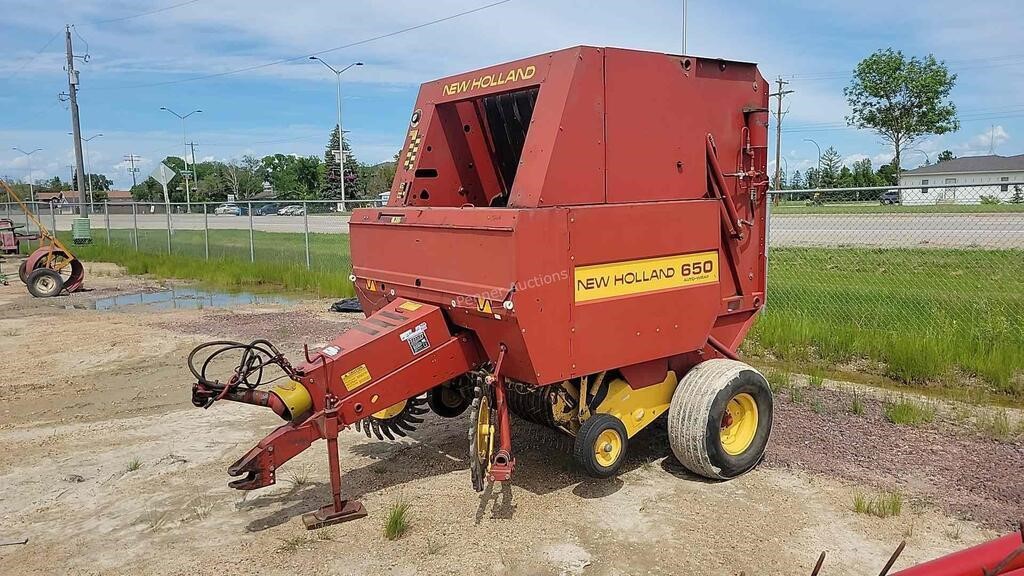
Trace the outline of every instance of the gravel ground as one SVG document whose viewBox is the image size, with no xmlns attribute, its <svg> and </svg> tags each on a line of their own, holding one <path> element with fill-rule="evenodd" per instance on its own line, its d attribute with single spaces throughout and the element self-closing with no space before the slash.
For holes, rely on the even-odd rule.
<svg viewBox="0 0 1024 576">
<path fill-rule="evenodd" d="M 1024 443 L 1004 441 L 988 438 L 949 421 L 939 421 L 919 427 L 895 425 L 884 418 L 882 400 L 862 397 L 865 410 L 860 416 L 849 413 L 850 395 L 836 390 L 803 388 L 803 401 L 794 402 L 790 393 L 783 392 L 776 395 L 776 424 L 766 462 L 769 467 L 800 469 L 882 489 L 897 489 L 920 503 L 935 505 L 951 515 L 998 529 L 1011 529 L 1024 515 L 1024 450 Z"/>
</svg>

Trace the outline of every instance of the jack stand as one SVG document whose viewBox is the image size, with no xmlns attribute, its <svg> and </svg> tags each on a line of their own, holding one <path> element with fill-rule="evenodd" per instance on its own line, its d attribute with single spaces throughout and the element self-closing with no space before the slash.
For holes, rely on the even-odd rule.
<svg viewBox="0 0 1024 576">
<path fill-rule="evenodd" d="M 339 432 L 337 414 L 337 408 L 327 410 L 325 416 L 325 428 L 328 451 L 333 504 L 322 507 L 316 511 L 302 515 L 302 520 L 307 530 L 318 529 L 327 526 L 366 517 L 367 513 L 363 505 L 358 500 L 342 500 L 341 495 L 341 477 L 337 438 Z"/>
</svg>

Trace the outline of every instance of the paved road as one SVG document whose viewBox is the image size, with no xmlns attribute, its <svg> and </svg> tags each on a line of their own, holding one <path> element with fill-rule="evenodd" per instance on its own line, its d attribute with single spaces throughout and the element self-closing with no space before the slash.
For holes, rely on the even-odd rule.
<svg viewBox="0 0 1024 576">
<path fill-rule="evenodd" d="M 1000 214 L 871 214 L 849 215 L 775 215 L 771 223 L 771 245 L 776 246 L 838 246 L 842 245 L 892 247 L 941 247 L 1024 248 L 1024 213 L 1004 213 Z"/>
<path fill-rule="evenodd" d="M 772 218 L 771 241 L 772 246 L 826 246 L 943 247 L 1024 248 L 1024 213 L 1005 213 L 1001 214 L 923 214 L 777 215 Z M 304 218 L 300 216 L 253 216 L 254 230 L 272 232 L 304 232 Z M 307 218 L 310 233 L 348 233 L 348 215 L 312 215 Z M 210 229 L 249 229 L 249 216 L 210 216 L 208 222 Z M 171 217 L 175 229 L 203 230 L 205 217 L 201 214 L 176 214 Z M 137 223 L 140 229 L 166 229 L 166 216 L 161 214 L 139 214 Z M 132 216 L 114 214 L 110 216 L 111 229 L 132 229 Z M 59 230 L 70 230 L 72 215 L 55 216 Z M 92 215 L 91 222 L 94 232 L 105 228 L 103 215 Z M 48 215 L 42 219 L 48 226 L 51 222 Z"/>
</svg>

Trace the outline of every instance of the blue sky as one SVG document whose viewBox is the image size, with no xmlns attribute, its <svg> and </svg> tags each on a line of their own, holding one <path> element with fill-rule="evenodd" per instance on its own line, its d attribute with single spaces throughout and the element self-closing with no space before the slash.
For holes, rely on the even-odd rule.
<svg viewBox="0 0 1024 576">
<path fill-rule="evenodd" d="M 69 174 L 73 158 L 68 109 L 56 97 L 67 88 L 63 64 L 63 24 L 76 24 L 75 52 L 90 54 L 88 63 L 79 62 L 83 135 L 105 134 L 89 143 L 91 170 L 108 174 L 120 188 L 131 184 L 122 159 L 128 152 L 141 156 L 144 175 L 164 156 L 182 154 L 180 121 L 159 109 L 204 110 L 188 120 L 188 139 L 197 143 L 196 158 L 227 160 L 276 152 L 321 155 L 336 114 L 335 77 L 319 64 L 307 59 L 194 81 L 188 80 L 303 55 L 389 33 L 491 3 L 496 0 L 273 2 L 267 1 L 201 0 L 140 17 L 132 16 L 178 4 L 186 0 L 0 0 L 4 21 L 0 52 L 0 175 L 23 179 L 28 176 L 28 160 L 10 148 L 45 149 L 32 157 L 34 178 Z M 993 144 L 996 154 L 1024 154 L 1024 3 L 987 0 L 880 1 L 842 2 L 791 0 L 752 3 L 735 0 L 689 0 L 688 54 L 755 61 L 768 79 L 781 74 L 791 80 L 783 144 L 784 165 L 790 172 L 816 164 L 817 150 L 805 137 L 838 149 L 849 162 L 869 156 L 876 166 L 893 155 L 873 133 L 843 127 L 847 110 L 842 91 L 856 62 L 878 48 L 892 47 L 913 55 L 935 54 L 960 76 L 953 97 L 961 112 L 961 131 L 924 140 L 904 157 L 909 168 L 947 148 L 959 155 L 985 154 Z M 618 46 L 678 53 L 680 49 L 681 1 L 511 0 L 503 4 L 441 23 L 322 55 L 338 67 L 358 60 L 367 63 L 344 74 L 344 119 L 357 158 L 371 163 L 388 159 L 401 147 L 406 122 L 421 81 L 577 44 Z"/>
</svg>

